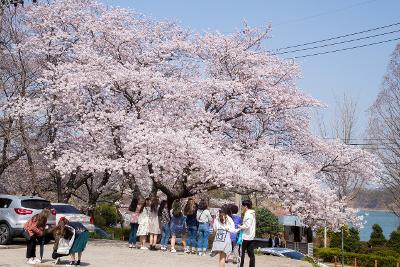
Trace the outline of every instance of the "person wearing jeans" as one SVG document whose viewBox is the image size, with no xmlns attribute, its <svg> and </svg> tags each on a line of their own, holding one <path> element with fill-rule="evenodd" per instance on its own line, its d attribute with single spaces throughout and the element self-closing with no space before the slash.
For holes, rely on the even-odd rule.
<svg viewBox="0 0 400 267">
<path fill-rule="evenodd" d="M 242 206 L 245 212 L 242 225 L 239 225 L 239 228 L 242 229 L 242 236 L 243 240 L 242 247 L 242 253 L 241 258 L 240 267 L 244 266 L 245 253 L 246 251 L 250 259 L 249 267 L 255 267 L 254 243 L 256 225 L 256 221 L 255 212 L 252 208 L 252 204 L 251 200 L 245 200 L 242 202 Z"/>
<path fill-rule="evenodd" d="M 209 223 L 199 223 L 198 232 L 198 251 L 200 256 L 204 254 L 205 254 L 206 251 L 208 247 L 208 240 L 210 231 L 210 227 Z"/>
<path fill-rule="evenodd" d="M 188 250 L 184 252 L 189 253 L 196 254 L 197 240 L 197 218 L 197 206 L 193 198 L 189 198 L 186 205 L 184 209 L 184 214 L 186 217 L 186 223 L 188 230 L 188 237 L 187 242 Z"/>
<path fill-rule="evenodd" d="M 161 246 L 161 250 L 166 251 L 167 249 L 168 243 L 170 236 L 170 212 L 168 211 L 167 202 L 166 200 L 162 200 L 159 207 L 158 214 L 160 219 L 161 227 L 161 243 L 160 241 Z"/>
<path fill-rule="evenodd" d="M 137 234 L 138 224 L 137 222 L 135 223 L 130 223 L 131 229 L 129 236 L 129 242 L 128 240 L 129 246 L 131 248 L 135 247 L 137 238 Z"/>
<path fill-rule="evenodd" d="M 140 212 L 140 210 L 139 199 L 135 198 L 133 198 L 130 205 L 129 210 L 131 212 L 131 216 L 130 223 L 131 229 L 128 242 L 129 248 L 132 248 L 136 246 L 137 237 L 138 223 L 138 219 Z"/>
<path fill-rule="evenodd" d="M 162 234 L 160 243 L 161 245 L 161 250 L 167 250 L 168 243 L 170 236 L 170 224 L 163 224 L 162 227 Z"/>
<path fill-rule="evenodd" d="M 210 231 L 210 224 L 212 220 L 212 218 L 209 210 L 208 209 L 207 203 L 204 199 L 200 201 L 196 216 L 199 225 L 198 228 L 198 253 L 200 256 L 205 255 L 206 251 L 208 247 L 208 239 Z"/>
</svg>

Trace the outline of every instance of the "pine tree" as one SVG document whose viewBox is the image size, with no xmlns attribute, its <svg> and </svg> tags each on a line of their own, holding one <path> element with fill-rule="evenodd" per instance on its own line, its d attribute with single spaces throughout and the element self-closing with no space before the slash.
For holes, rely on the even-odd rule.
<svg viewBox="0 0 400 267">
<path fill-rule="evenodd" d="M 374 224 L 372 227 L 372 233 L 371 233 L 369 242 L 368 242 L 370 246 L 380 246 L 385 245 L 386 241 L 383 231 L 380 225 L 378 224 Z"/>
<path fill-rule="evenodd" d="M 399 228 L 391 233 L 390 238 L 387 243 L 388 246 L 392 249 L 398 252 L 400 252 L 400 226 Z"/>
</svg>

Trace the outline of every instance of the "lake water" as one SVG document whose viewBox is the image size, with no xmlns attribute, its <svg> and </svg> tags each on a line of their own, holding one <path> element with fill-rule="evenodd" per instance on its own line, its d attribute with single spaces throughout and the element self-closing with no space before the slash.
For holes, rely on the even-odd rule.
<svg viewBox="0 0 400 267">
<path fill-rule="evenodd" d="M 367 221 L 364 228 L 360 229 L 360 241 L 368 241 L 370 237 L 372 230 L 372 224 L 378 224 L 382 227 L 384 235 L 388 239 L 392 231 L 396 229 L 400 224 L 400 218 L 390 212 L 386 211 L 377 211 L 361 210 L 358 215 L 363 215 L 365 220 Z"/>
</svg>

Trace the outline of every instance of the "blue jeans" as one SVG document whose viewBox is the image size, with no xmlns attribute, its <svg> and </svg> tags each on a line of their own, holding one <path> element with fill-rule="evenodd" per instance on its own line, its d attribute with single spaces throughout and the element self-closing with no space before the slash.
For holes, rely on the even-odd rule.
<svg viewBox="0 0 400 267">
<path fill-rule="evenodd" d="M 136 244 L 137 238 L 138 223 L 133 223 L 129 224 L 131 225 L 131 231 L 129 237 L 129 244 Z"/>
<path fill-rule="evenodd" d="M 207 250 L 208 246 L 209 228 L 209 224 L 207 223 L 200 223 L 198 229 L 198 236 L 199 234 L 198 241 L 198 249 L 200 252 L 201 248 L 203 251 Z"/>
<path fill-rule="evenodd" d="M 170 226 L 169 224 L 165 224 L 161 226 L 162 233 L 161 236 L 161 240 L 160 244 L 163 246 L 167 246 L 168 244 L 169 239 L 170 235 Z"/>
<path fill-rule="evenodd" d="M 197 236 L 197 226 L 189 226 L 188 229 L 188 234 L 187 245 L 188 247 L 192 247 L 194 250 L 197 246 L 196 242 Z"/>
</svg>

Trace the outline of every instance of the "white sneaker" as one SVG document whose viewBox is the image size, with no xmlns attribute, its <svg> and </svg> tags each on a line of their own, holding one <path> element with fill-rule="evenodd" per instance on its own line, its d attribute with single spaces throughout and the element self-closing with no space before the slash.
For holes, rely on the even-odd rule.
<svg viewBox="0 0 400 267">
<path fill-rule="evenodd" d="M 176 253 L 177 252 L 175 248 L 171 248 L 171 253 Z"/>
<path fill-rule="evenodd" d="M 129 244 L 129 248 L 133 248 L 133 244 Z"/>
<path fill-rule="evenodd" d="M 27 263 L 28 264 L 35 265 L 36 263 L 35 259 L 32 258 L 28 260 Z"/>
<path fill-rule="evenodd" d="M 189 247 L 188 249 L 187 246 L 184 250 L 185 253 L 190 253 Z"/>
<path fill-rule="evenodd" d="M 141 250 L 148 250 L 150 248 L 148 248 L 144 246 L 140 247 Z"/>
<path fill-rule="evenodd" d="M 42 263 L 42 260 L 41 259 L 35 258 L 35 263 Z"/>
<path fill-rule="evenodd" d="M 199 252 L 198 255 L 201 256 L 204 254 L 201 252 Z"/>
</svg>

